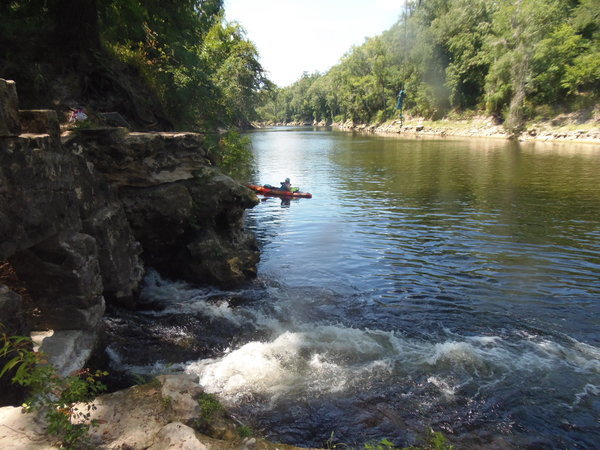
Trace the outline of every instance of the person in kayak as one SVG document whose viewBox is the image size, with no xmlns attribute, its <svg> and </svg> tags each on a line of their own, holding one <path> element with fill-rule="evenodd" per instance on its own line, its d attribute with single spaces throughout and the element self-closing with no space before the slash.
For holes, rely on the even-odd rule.
<svg viewBox="0 0 600 450">
<path fill-rule="evenodd" d="M 280 189 L 282 190 L 289 191 L 291 190 L 291 183 L 289 178 L 286 178 L 285 181 L 280 183 L 281 185 Z"/>
</svg>

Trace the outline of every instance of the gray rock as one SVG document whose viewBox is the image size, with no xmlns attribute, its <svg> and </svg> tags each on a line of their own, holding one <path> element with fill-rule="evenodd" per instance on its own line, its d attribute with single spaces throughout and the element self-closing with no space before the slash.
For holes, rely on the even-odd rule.
<svg viewBox="0 0 600 450">
<path fill-rule="evenodd" d="M 243 211 L 258 204 L 256 196 L 249 190 L 209 165 L 203 145 L 204 136 L 194 133 L 141 133 L 119 134 L 113 129 L 91 129 L 71 134 L 64 142 L 68 148 L 84 157 L 117 188 L 135 237 L 142 245 L 144 263 L 170 275 L 184 278 L 197 283 L 215 283 L 227 288 L 255 278 L 258 252 L 254 239 L 243 231 Z"/>
<path fill-rule="evenodd" d="M 63 330 L 52 332 L 50 336 L 44 338 L 40 343 L 39 349 L 46 357 L 49 363 L 57 369 L 57 373 L 61 376 L 67 376 L 84 367 L 90 355 L 97 337 L 93 327 L 91 331 L 81 330 Z"/>
<path fill-rule="evenodd" d="M 21 125 L 21 133 L 42 134 L 48 134 L 57 145 L 60 141 L 60 127 L 58 117 L 55 110 L 20 110 L 19 114 Z"/>
<path fill-rule="evenodd" d="M 96 241 L 98 250 L 98 257 L 104 290 L 103 293 L 107 300 L 129 306 L 134 306 L 134 297 L 144 272 L 143 264 L 139 256 L 142 251 L 140 244 L 135 238 L 120 200 L 115 189 L 111 187 L 100 173 L 95 170 L 93 164 L 87 162 L 83 157 L 74 155 L 74 169 L 80 214 L 82 221 L 82 230 L 87 234 L 93 236 Z"/>
<path fill-rule="evenodd" d="M 81 222 L 77 206 L 72 160 L 53 144 L 49 136 L 15 138 L 0 140 L 0 237 L 0 260 L 5 260 L 11 255 L 21 250 L 31 247 L 63 230 L 81 230 Z"/>
<path fill-rule="evenodd" d="M 204 136 L 197 133 L 169 133 L 165 132 L 143 133 L 125 133 L 124 129 L 106 128 L 76 130 L 63 140 L 65 145 L 73 151 L 80 153 L 89 161 L 116 186 L 148 187 L 192 178 L 195 170 L 209 163 L 203 144 Z"/>
<path fill-rule="evenodd" d="M 155 438 L 153 445 L 148 448 L 148 450 L 174 450 L 178 449 L 185 450 L 208 450 L 215 447 L 204 445 L 198 438 L 194 429 L 180 422 L 173 422 L 164 426 L 158 433 Z"/>
<path fill-rule="evenodd" d="M 18 136 L 21 131 L 18 108 L 18 99 L 15 81 L 0 79 L 0 137 L 7 136 Z"/>
<path fill-rule="evenodd" d="M 57 449 L 45 435 L 45 428 L 37 418 L 36 414 L 24 414 L 21 407 L 5 407 L 0 409 L 0 447 L 4 450 L 46 450 Z"/>
<path fill-rule="evenodd" d="M 69 329 L 93 329 L 97 327 L 104 312 L 104 300 L 102 296 L 102 283 L 97 255 L 96 242 L 90 235 L 77 233 L 65 236 L 58 235 L 17 254 L 10 259 L 12 265 L 25 283 L 40 312 L 39 316 L 31 318 L 33 329 Z"/>
</svg>

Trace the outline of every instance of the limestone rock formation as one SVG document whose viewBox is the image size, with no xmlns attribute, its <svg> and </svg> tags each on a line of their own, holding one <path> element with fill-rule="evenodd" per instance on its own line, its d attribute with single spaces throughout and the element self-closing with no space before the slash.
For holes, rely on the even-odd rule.
<svg viewBox="0 0 600 450">
<path fill-rule="evenodd" d="M 199 404 L 198 400 L 203 393 L 195 378 L 188 375 L 161 375 L 148 384 L 100 396 L 93 403 L 92 419 L 97 421 L 99 426 L 91 429 L 91 437 L 94 448 L 103 449 L 158 449 L 259 450 L 300 450 L 296 447 L 283 444 L 274 444 L 259 438 L 243 438 L 236 432 L 239 426 L 224 410 L 206 416 Z M 55 448 L 44 434 L 44 429 L 33 414 L 20 414 L 20 408 L 0 408 L 0 423 L 7 425 L 0 428 L 0 448 L 13 448 L 46 449 Z"/>
<path fill-rule="evenodd" d="M 9 323 L 24 309 L 28 312 L 25 322 L 35 331 L 54 330 L 40 345 L 62 374 L 81 367 L 90 353 L 104 313 L 105 301 L 132 306 L 144 271 L 142 260 L 162 272 L 199 283 L 216 283 L 222 286 L 237 285 L 255 276 L 258 253 L 253 237 L 243 231 L 243 212 L 258 202 L 253 193 L 212 167 L 204 146 L 204 136 L 196 133 L 129 133 L 125 128 L 100 128 L 82 129 L 61 137 L 56 112 L 44 110 L 18 111 L 15 83 L 0 79 L 0 268 L 8 266 L 15 271 L 27 294 L 28 308 L 0 307 L 0 323 Z M 2 304 L 11 306 L 17 297 L 2 287 Z"/>
<path fill-rule="evenodd" d="M 196 133 L 127 133 L 123 130 L 99 128 L 76 131 L 65 138 L 64 145 L 90 162 L 117 190 L 136 238 L 142 245 L 144 263 L 168 275 L 198 283 L 214 283 L 224 287 L 232 287 L 255 277 L 259 254 L 253 237 L 243 231 L 243 211 L 257 204 L 256 196 L 249 190 L 225 175 L 212 166 L 203 147 L 204 137 Z"/>
</svg>

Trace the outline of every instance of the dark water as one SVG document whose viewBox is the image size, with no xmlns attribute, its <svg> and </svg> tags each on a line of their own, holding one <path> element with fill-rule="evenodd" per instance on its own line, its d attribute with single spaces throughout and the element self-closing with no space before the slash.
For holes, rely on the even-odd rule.
<svg viewBox="0 0 600 450">
<path fill-rule="evenodd" d="M 414 140 L 305 129 L 274 129 L 251 133 L 256 162 L 253 182 L 275 184 L 287 177 L 314 197 L 287 202 L 269 197 L 248 213 L 247 224 L 259 237 L 263 255 L 256 285 L 234 293 L 200 289 L 151 275 L 144 295 L 166 309 L 146 314 L 146 320 L 178 346 L 186 348 L 171 367 L 198 374 L 201 385 L 221 398 L 242 420 L 279 442 L 318 446 L 330 439 L 353 446 L 387 437 L 398 445 L 411 445 L 427 427 L 442 431 L 459 448 L 599 448 L 600 430 L 600 147 L 576 145 L 522 145 L 493 140 Z M 115 361 L 142 372 L 124 350 L 115 350 Z M 210 335 L 210 351 L 202 351 L 200 342 Z"/>
</svg>

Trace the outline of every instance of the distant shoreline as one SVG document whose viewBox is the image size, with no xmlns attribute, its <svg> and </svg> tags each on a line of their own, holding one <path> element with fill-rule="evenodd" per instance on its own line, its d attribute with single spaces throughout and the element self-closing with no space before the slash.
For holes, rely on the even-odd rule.
<svg viewBox="0 0 600 450">
<path fill-rule="evenodd" d="M 407 119 L 401 126 L 399 120 L 393 120 L 380 124 L 355 124 L 350 121 L 339 123 L 310 122 L 268 123 L 253 123 L 254 128 L 262 128 L 274 126 L 330 126 L 339 130 L 380 134 L 407 136 L 468 137 L 478 137 L 502 139 L 510 139 L 511 137 L 502 126 L 494 124 L 492 119 L 479 117 L 471 120 L 448 120 L 428 121 L 417 119 Z M 529 124 L 524 131 L 518 138 L 518 142 L 555 142 L 576 143 L 600 145 L 600 121 L 596 120 L 580 124 L 571 124 L 564 126 L 553 126 L 548 122 Z"/>
</svg>

